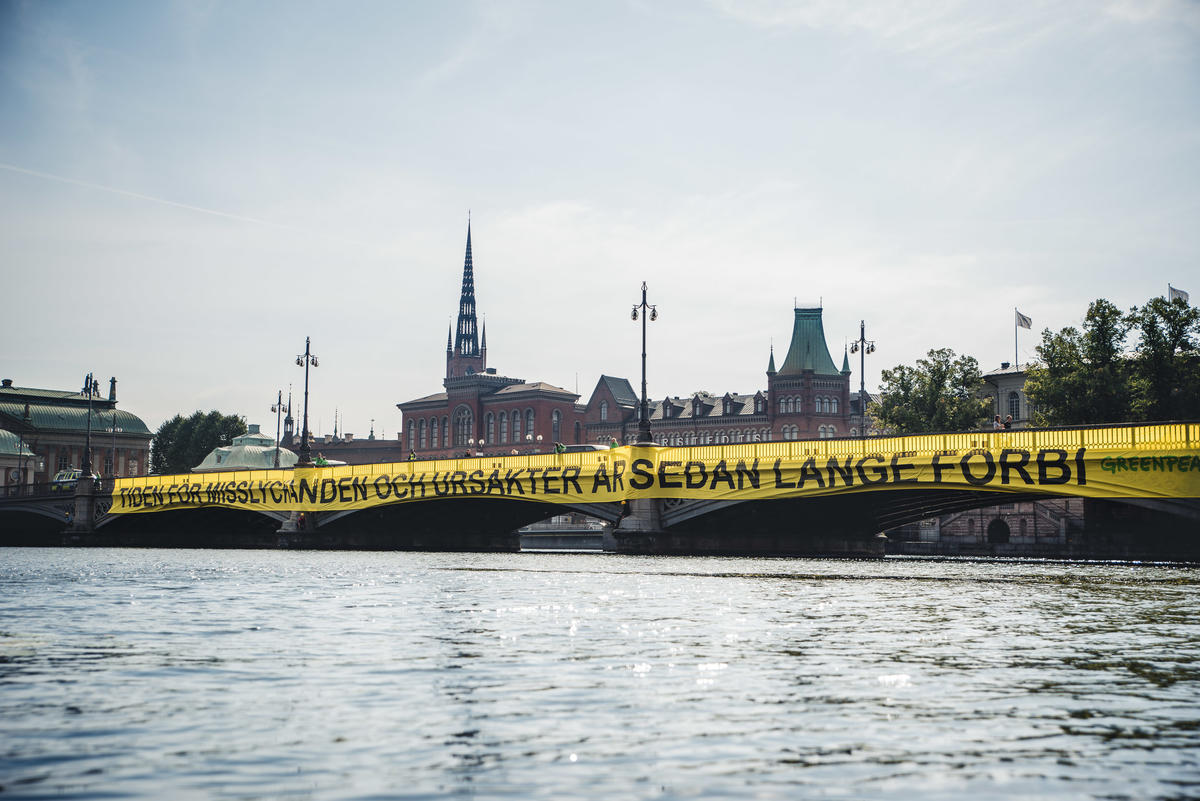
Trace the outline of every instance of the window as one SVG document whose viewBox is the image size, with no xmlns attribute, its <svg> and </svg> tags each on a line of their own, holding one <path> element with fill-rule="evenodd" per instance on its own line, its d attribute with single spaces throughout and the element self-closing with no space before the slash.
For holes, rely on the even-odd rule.
<svg viewBox="0 0 1200 801">
<path fill-rule="evenodd" d="M 1019 393 L 1015 391 L 1009 392 L 1008 401 L 1008 413 L 1012 416 L 1014 420 L 1020 419 L 1019 410 Z"/>
<path fill-rule="evenodd" d="M 408 447 L 410 451 L 414 449 L 415 445 L 415 431 L 414 426 L 410 423 L 407 434 L 408 443 Z"/>
<path fill-rule="evenodd" d="M 468 408 L 464 407 L 460 407 L 455 413 L 454 422 L 453 441 L 455 446 L 467 445 L 469 440 L 474 438 L 473 412 Z"/>
<path fill-rule="evenodd" d="M 512 421 L 513 437 L 512 435 L 513 442 L 519 443 L 521 440 L 521 414 L 519 410 L 514 410 L 511 415 Z"/>
<path fill-rule="evenodd" d="M 508 417 L 507 412 L 502 411 L 499 416 L 500 424 L 500 443 L 507 443 L 509 434 L 508 425 Z"/>
<path fill-rule="evenodd" d="M 431 447 L 436 448 L 438 447 L 439 439 L 439 422 L 437 417 L 432 417 L 430 423 L 430 427 L 431 435 L 430 439 L 431 443 Z"/>
<path fill-rule="evenodd" d="M 802 397 L 796 397 L 794 403 L 794 412 L 798 414 L 802 412 Z"/>
<path fill-rule="evenodd" d="M 128 476 L 134 476 L 138 475 L 138 460 L 133 459 L 129 461 L 128 468 Z"/>
<path fill-rule="evenodd" d="M 778 404 L 778 413 L 783 414 L 787 413 L 787 398 L 780 398 Z"/>
<path fill-rule="evenodd" d="M 495 417 L 494 413 L 488 412 L 486 419 L 486 442 L 490 444 L 495 444 Z"/>
<path fill-rule="evenodd" d="M 426 421 L 423 419 L 419 421 L 419 444 L 420 448 L 425 449 L 427 446 L 427 434 Z"/>
<path fill-rule="evenodd" d="M 442 448 L 449 447 L 450 434 L 449 427 L 449 422 L 447 417 L 443 416 L 441 421 L 442 433 Z"/>
<path fill-rule="evenodd" d="M 603 422 L 608 420 L 608 404 L 606 400 L 601 400 L 599 407 L 599 419 Z"/>
<path fill-rule="evenodd" d="M 830 399 L 830 409 L 831 413 L 838 413 L 838 399 L 835 397 Z"/>
<path fill-rule="evenodd" d="M 526 411 L 526 420 L 525 429 L 527 435 L 534 434 L 535 425 L 534 424 L 534 412 L 531 408 Z"/>
<path fill-rule="evenodd" d="M 552 439 L 555 443 L 561 441 L 561 412 L 555 409 L 552 414 Z"/>
</svg>

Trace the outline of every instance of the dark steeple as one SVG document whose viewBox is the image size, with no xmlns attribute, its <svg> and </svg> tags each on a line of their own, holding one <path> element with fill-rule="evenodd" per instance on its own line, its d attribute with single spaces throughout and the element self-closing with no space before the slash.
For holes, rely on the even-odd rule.
<svg viewBox="0 0 1200 801">
<path fill-rule="evenodd" d="M 477 322 L 472 253 L 471 226 L 469 220 L 460 299 L 452 350 L 448 339 L 447 366 L 447 378 L 455 377 L 484 372 L 486 365 L 486 346 L 481 350 Z"/>
<path fill-rule="evenodd" d="M 455 352 L 462 356 L 478 356 L 480 351 L 476 317 L 470 221 L 468 227 L 460 303 L 459 307 L 455 343 Z"/>
</svg>

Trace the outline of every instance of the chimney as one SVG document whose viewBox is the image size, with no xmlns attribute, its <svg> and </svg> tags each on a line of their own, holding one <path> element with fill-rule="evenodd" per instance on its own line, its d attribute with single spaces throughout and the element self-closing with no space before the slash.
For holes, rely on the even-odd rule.
<svg viewBox="0 0 1200 801">
<path fill-rule="evenodd" d="M 115 377 L 111 377 L 110 380 L 109 401 L 115 403 L 117 399 L 116 390 L 117 380 Z"/>
<path fill-rule="evenodd" d="M 324 437 L 324 444 L 329 445 L 332 441 L 332 434 L 325 434 Z"/>
<path fill-rule="evenodd" d="M 1001 365 L 1001 369 L 1007 369 L 1011 366 L 1009 362 L 1002 362 Z"/>
<path fill-rule="evenodd" d="M 345 442 L 349 442 L 353 441 L 354 434 L 350 433 L 343 433 L 343 439 Z"/>
<path fill-rule="evenodd" d="M 12 388 L 13 383 L 11 379 L 6 378 L 1 381 L 0 384 L 3 388 Z"/>
</svg>

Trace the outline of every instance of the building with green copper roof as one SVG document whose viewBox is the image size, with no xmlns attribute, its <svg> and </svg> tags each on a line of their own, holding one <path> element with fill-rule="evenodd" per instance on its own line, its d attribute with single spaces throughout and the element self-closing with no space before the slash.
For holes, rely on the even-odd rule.
<svg viewBox="0 0 1200 801">
<path fill-rule="evenodd" d="M 787 440 L 832 437 L 858 433 L 850 431 L 850 367 L 845 353 L 842 369 L 837 368 L 829 351 L 823 327 L 822 307 L 794 307 L 793 329 L 786 357 L 779 369 L 775 369 L 773 351 L 767 368 L 768 394 L 772 404 L 772 434 L 778 438 Z"/>
<path fill-rule="evenodd" d="M 143 475 L 147 472 L 150 442 L 153 435 L 138 416 L 117 407 L 116 377 L 110 379 L 108 397 L 94 397 L 90 400 L 79 390 L 59 390 L 15 386 L 11 379 L 0 380 L 0 431 L 13 435 L 31 452 L 24 479 L 36 482 L 50 481 L 57 471 L 81 467 L 90 424 L 93 469 L 102 477 Z M 20 477 L 5 473 L 6 483 L 12 483 Z"/>
</svg>

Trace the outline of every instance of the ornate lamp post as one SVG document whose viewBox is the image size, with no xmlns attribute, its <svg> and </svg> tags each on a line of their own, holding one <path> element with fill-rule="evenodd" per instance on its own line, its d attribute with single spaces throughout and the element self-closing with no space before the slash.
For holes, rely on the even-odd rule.
<svg viewBox="0 0 1200 801">
<path fill-rule="evenodd" d="M 286 411 L 290 416 L 290 399 L 288 404 L 282 404 L 282 392 L 279 390 L 276 404 L 271 405 L 271 411 L 277 413 L 277 424 L 276 445 L 273 464 L 274 468 L 280 468 L 280 430 L 281 414 Z"/>
<path fill-rule="evenodd" d="M 865 321 L 860 321 L 860 338 L 850 343 L 850 353 L 860 353 L 860 413 L 861 417 L 860 430 L 860 437 L 865 437 L 867 424 L 865 381 L 865 355 L 875 352 L 875 343 L 865 339 Z"/>
<path fill-rule="evenodd" d="M 304 354 L 298 355 L 296 359 L 296 365 L 305 367 L 305 375 L 304 405 L 302 435 L 297 464 L 298 467 L 313 467 L 309 443 L 308 412 L 309 377 L 309 366 L 315 367 L 319 366 L 317 357 L 310 352 L 310 338 L 306 336 L 306 348 Z"/>
<path fill-rule="evenodd" d="M 536 439 L 537 446 L 531 449 L 531 453 L 540 453 L 540 445 L 543 440 L 543 436 L 539 434 L 535 436 L 531 434 L 526 434 L 525 437 L 526 442 L 532 444 Z"/>
<path fill-rule="evenodd" d="M 92 478 L 91 449 L 91 439 L 92 399 L 100 395 L 98 383 L 90 371 L 85 377 L 84 385 L 80 393 L 88 399 L 88 406 L 86 432 L 85 447 L 82 458 L 81 471 L 83 478 Z"/>
<path fill-rule="evenodd" d="M 639 425 L 637 440 L 637 444 L 653 444 L 650 426 L 646 376 L 646 332 L 647 316 L 651 322 L 657 319 L 657 313 L 656 306 L 647 304 L 647 286 L 644 281 L 641 287 L 642 295 L 641 303 L 633 306 L 632 313 L 632 320 L 637 321 L 640 313 L 642 321 L 641 385 L 641 395 Z"/>
</svg>

